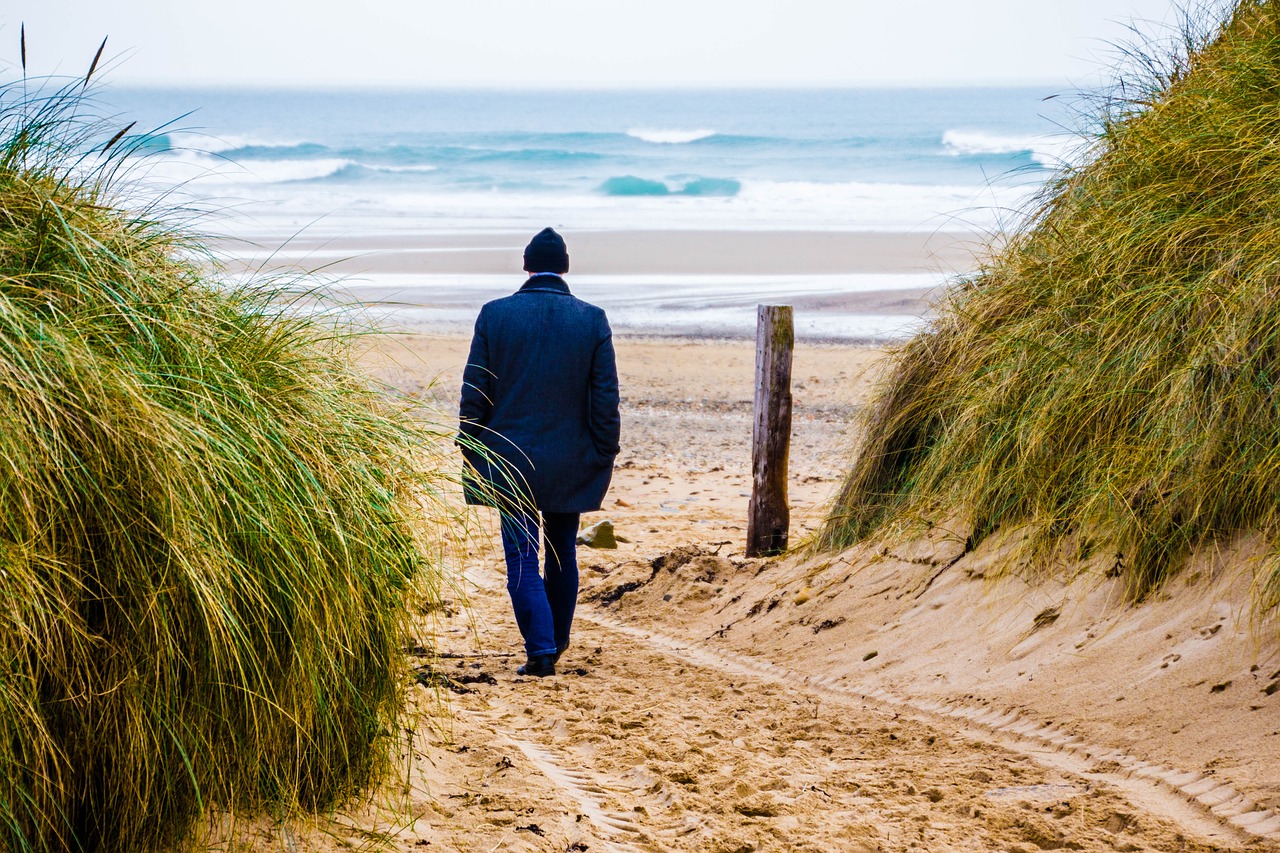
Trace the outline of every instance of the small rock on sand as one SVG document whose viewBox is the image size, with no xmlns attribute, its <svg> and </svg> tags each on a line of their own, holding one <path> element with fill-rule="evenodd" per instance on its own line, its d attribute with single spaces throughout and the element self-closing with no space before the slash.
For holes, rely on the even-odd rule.
<svg viewBox="0 0 1280 853">
<path fill-rule="evenodd" d="M 597 549 L 615 549 L 619 546 L 611 520 L 605 519 L 580 531 L 577 535 L 576 540 L 578 544 Z"/>
</svg>

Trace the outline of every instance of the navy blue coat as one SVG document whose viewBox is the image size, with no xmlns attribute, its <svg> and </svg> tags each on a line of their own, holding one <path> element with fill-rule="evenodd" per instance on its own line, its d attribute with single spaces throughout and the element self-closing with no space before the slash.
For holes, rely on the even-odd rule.
<svg viewBox="0 0 1280 853">
<path fill-rule="evenodd" d="M 599 509 L 609 485 L 620 437 L 619 392 L 611 331 L 604 310 L 574 297 L 562 277 L 541 274 L 530 278 L 516 294 L 484 304 L 478 317 L 463 381 L 460 412 L 463 452 L 480 481 L 470 478 L 465 491 L 468 504 L 500 505 L 507 496 L 531 503 L 543 512 L 578 513 Z"/>
</svg>

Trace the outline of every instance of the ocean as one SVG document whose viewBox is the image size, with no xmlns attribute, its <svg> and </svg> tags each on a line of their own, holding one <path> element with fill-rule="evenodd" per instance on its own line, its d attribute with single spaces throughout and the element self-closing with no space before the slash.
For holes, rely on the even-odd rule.
<svg viewBox="0 0 1280 853">
<path fill-rule="evenodd" d="M 1062 109 L 1048 90 L 955 88 L 792 91 L 552 92 L 435 91 L 367 92 L 103 89 L 98 96 L 105 111 L 156 131 L 145 170 L 161 181 L 182 181 L 198 196 L 256 223 L 335 230 L 523 229 L 547 220 L 572 228 L 677 228 L 898 230 L 996 227 L 1035 190 L 1069 147 Z"/>
<path fill-rule="evenodd" d="M 1011 225 L 1074 145 L 1068 114 L 1052 90 L 1032 88 L 871 89 L 792 91 L 301 91 L 108 89 L 96 93 L 99 111 L 152 132 L 133 175 L 141 186 L 180 187 L 168 200 L 211 211 L 201 229 L 269 246 L 300 235 L 312 245 L 371 236 L 530 234 L 546 225 L 572 231 L 988 232 Z M 743 277 L 627 275 L 607 268 L 573 282 L 609 310 L 616 327 L 638 332 L 752 335 L 755 302 L 775 293 L 826 307 L 796 319 L 801 338 L 878 341 L 903 337 L 922 325 L 916 306 L 864 316 L 832 295 L 901 289 L 919 295 L 946 283 L 943 273 L 872 277 L 864 273 L 777 276 L 786 266 Z M 438 245 L 432 265 L 415 276 L 412 254 L 402 255 L 395 275 L 357 269 L 343 286 L 402 297 L 378 315 L 383 324 L 429 330 L 474 316 L 473 294 L 501 292 L 506 279 L 490 270 L 440 270 Z"/>
</svg>

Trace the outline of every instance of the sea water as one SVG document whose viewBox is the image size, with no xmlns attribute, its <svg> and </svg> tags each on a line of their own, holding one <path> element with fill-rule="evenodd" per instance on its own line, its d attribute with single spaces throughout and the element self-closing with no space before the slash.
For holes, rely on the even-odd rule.
<svg viewBox="0 0 1280 853">
<path fill-rule="evenodd" d="M 553 92 L 419 91 L 106 90 L 99 96 L 109 110 L 154 132 L 147 169 L 161 179 L 188 182 L 192 190 L 253 222 L 335 231 L 526 228 L 549 220 L 571 228 L 778 228 L 884 230 L 988 228 L 1001 224 L 1038 188 L 1071 145 L 1056 101 L 1049 90 L 956 88 L 793 91 Z"/>
<path fill-rule="evenodd" d="M 151 132 L 135 175 L 158 186 L 181 185 L 174 198 L 215 211 L 214 231 L 249 236 L 265 244 L 298 233 L 313 237 L 472 232 L 532 232 L 548 224 L 564 229 L 654 229 L 986 232 L 1016 224 L 1039 189 L 1077 145 L 1056 93 L 1042 88 L 972 88 L 781 91 L 302 91 L 106 89 L 98 94 L 102 109 Z M 678 319 L 727 334 L 750 334 L 755 315 L 746 301 L 774 287 L 790 294 L 866 289 L 865 275 L 728 283 L 711 281 L 584 282 L 623 327 L 667 329 Z M 857 317 L 796 317 L 802 335 L 857 339 L 897 338 L 920 326 L 919 316 Z M 920 276 L 901 276 L 885 286 L 918 289 Z M 441 314 L 439 283 L 421 280 Z M 415 309 L 402 305 L 397 316 L 407 322 Z M 634 304 L 636 293 L 651 295 L 648 304 Z M 470 304 L 448 309 L 474 316 Z"/>
</svg>

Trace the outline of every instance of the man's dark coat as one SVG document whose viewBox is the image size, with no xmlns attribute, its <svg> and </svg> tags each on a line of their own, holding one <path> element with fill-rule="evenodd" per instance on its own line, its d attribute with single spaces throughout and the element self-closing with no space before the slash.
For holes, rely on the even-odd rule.
<svg viewBox="0 0 1280 853">
<path fill-rule="evenodd" d="M 619 393 L 611 331 L 604 310 L 574 297 L 562 277 L 541 275 L 530 278 L 515 294 L 485 304 L 477 318 L 470 354 L 464 373 L 460 413 L 464 455 L 482 481 L 470 480 L 465 491 L 468 504 L 496 505 L 507 495 L 530 501 L 542 512 L 577 513 L 599 509 L 609 484 L 620 438 Z M 489 451 L 478 454 L 477 445 Z"/>
</svg>

